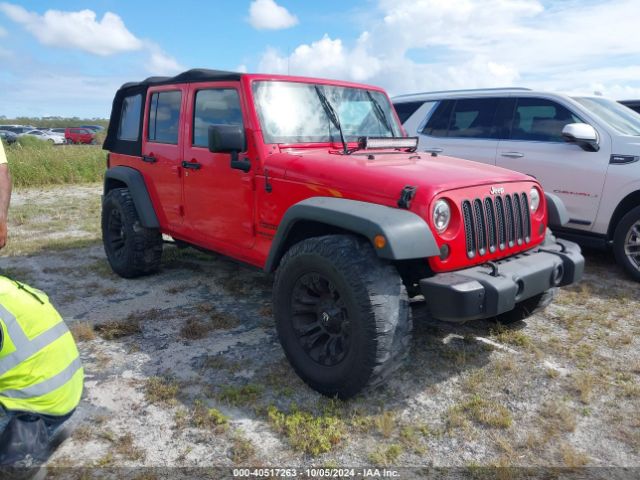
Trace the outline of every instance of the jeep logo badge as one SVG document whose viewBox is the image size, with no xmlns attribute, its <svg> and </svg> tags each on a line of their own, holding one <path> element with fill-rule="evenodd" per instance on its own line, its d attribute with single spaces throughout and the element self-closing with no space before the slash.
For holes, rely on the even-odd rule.
<svg viewBox="0 0 640 480">
<path fill-rule="evenodd" d="M 500 195 L 504 193 L 504 188 L 502 187 L 491 187 L 490 191 L 491 195 Z"/>
</svg>

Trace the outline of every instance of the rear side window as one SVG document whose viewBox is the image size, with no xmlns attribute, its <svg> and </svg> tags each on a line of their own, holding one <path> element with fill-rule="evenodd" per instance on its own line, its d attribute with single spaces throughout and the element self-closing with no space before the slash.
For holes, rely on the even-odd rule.
<svg viewBox="0 0 640 480">
<path fill-rule="evenodd" d="M 393 105 L 399 118 L 400 122 L 404 124 L 420 107 L 425 102 L 419 101 L 415 102 L 411 102 L 397 103 Z"/>
<path fill-rule="evenodd" d="M 438 137 L 443 137 L 447 136 L 448 127 L 453 111 L 453 107 L 456 101 L 448 100 L 440 102 L 427 122 L 422 132 L 423 134 Z"/>
<path fill-rule="evenodd" d="M 496 138 L 496 129 L 494 126 L 494 120 L 497 108 L 498 100 L 494 98 L 480 98 L 476 99 L 465 99 L 456 101 L 448 132 L 448 137 L 456 137 L 485 139 Z"/>
<path fill-rule="evenodd" d="M 179 125 L 180 110 L 182 95 L 180 91 L 163 91 L 152 94 L 149 111 L 148 134 L 148 140 L 154 142 L 176 144 L 178 143 Z"/>
<path fill-rule="evenodd" d="M 207 89 L 197 91 L 195 99 L 193 139 L 192 140 L 194 146 L 205 147 L 208 145 L 208 127 L 211 125 L 242 125 L 243 123 L 239 96 L 236 89 L 228 88 L 223 89 Z"/>
<path fill-rule="evenodd" d="M 545 141 L 554 142 L 563 142 L 562 131 L 565 125 L 582 121 L 565 107 L 551 100 L 536 98 L 519 98 L 515 109 L 511 133 L 511 140 Z"/>
<path fill-rule="evenodd" d="M 117 138 L 120 140 L 131 141 L 137 141 L 139 138 L 139 132 L 141 113 L 142 98 L 141 94 L 125 97 L 123 101 Z M 72 128 L 70 131 L 76 133 Z"/>
</svg>

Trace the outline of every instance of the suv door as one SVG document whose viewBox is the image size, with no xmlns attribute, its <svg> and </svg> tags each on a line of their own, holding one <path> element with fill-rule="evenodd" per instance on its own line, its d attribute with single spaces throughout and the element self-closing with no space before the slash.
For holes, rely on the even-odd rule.
<svg viewBox="0 0 640 480">
<path fill-rule="evenodd" d="M 181 127 L 184 123 L 181 117 L 186 99 L 187 86 L 181 85 L 175 86 L 161 86 L 148 89 L 143 133 L 142 154 L 138 169 L 143 175 L 162 225 L 166 225 L 169 230 L 174 230 L 182 224 L 184 212 L 182 197 L 182 171 L 183 145 L 181 131 Z"/>
<path fill-rule="evenodd" d="M 591 230 L 597 214 L 609 160 L 610 149 L 609 136 L 604 132 L 599 132 L 601 149 L 597 152 L 587 152 L 577 145 L 564 142 L 561 132 L 566 124 L 585 122 L 568 107 L 554 100 L 538 97 L 520 97 L 512 99 L 513 115 L 504 139 L 499 141 L 496 165 L 534 176 L 542 185 L 545 191 L 558 195 L 566 206 L 571 220 L 568 227 L 586 230 Z"/>
<path fill-rule="evenodd" d="M 498 142 L 499 131 L 494 124 L 498 108 L 498 98 L 472 98 L 470 99 L 442 100 L 432 112 L 423 127 L 418 131 L 419 139 L 419 149 L 424 151 L 441 153 L 444 155 L 462 158 L 490 164 L 494 164 Z"/>
<path fill-rule="evenodd" d="M 230 167 L 231 155 L 226 153 L 211 153 L 208 149 L 208 126 L 213 125 L 244 125 L 241 88 L 238 82 L 217 82 L 212 84 L 195 84 L 190 86 L 188 105 L 188 118 L 192 119 L 191 130 L 185 132 L 185 149 L 184 188 L 185 214 L 192 237 L 202 244 L 215 246 L 219 241 L 228 245 L 250 248 L 254 242 L 254 208 L 253 171 L 245 172 Z M 240 153 L 241 158 L 245 157 L 253 152 Z"/>
</svg>

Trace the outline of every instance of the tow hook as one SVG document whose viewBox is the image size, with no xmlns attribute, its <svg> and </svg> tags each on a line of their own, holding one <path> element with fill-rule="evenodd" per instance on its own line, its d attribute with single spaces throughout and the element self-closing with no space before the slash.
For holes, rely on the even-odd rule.
<svg viewBox="0 0 640 480">
<path fill-rule="evenodd" d="M 491 268 L 491 272 L 488 274 L 494 277 L 498 277 L 499 275 L 499 270 L 498 266 L 495 262 L 489 261 L 485 263 L 482 265 Z"/>
</svg>

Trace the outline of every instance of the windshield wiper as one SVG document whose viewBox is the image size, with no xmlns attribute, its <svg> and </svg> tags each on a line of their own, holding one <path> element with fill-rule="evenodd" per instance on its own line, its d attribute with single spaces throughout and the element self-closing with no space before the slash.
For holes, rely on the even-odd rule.
<svg viewBox="0 0 640 480">
<path fill-rule="evenodd" d="M 317 84 L 315 85 L 315 89 L 321 104 L 325 112 L 332 123 L 337 128 L 339 132 L 344 154 L 348 156 L 349 152 L 346 141 L 345 141 L 343 132 L 338 115 L 336 114 L 335 110 L 322 91 Z"/>
<path fill-rule="evenodd" d="M 370 101 L 374 107 L 374 112 L 379 121 L 384 125 L 391 134 L 392 137 L 395 137 L 393 130 L 382 108 L 379 103 L 367 89 L 366 93 Z"/>
</svg>

